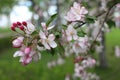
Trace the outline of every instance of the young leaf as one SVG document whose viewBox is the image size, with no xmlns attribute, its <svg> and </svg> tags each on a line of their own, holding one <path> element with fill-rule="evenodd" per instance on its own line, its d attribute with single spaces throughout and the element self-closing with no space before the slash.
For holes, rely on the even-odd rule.
<svg viewBox="0 0 120 80">
<path fill-rule="evenodd" d="M 57 13 L 55 14 L 53 14 L 48 21 L 47 20 L 46 26 L 50 26 L 48 25 L 57 17 Z"/>
<path fill-rule="evenodd" d="M 92 16 L 86 15 L 86 17 L 85 21 L 88 23 L 94 23 L 96 19 L 96 17 Z"/>
</svg>

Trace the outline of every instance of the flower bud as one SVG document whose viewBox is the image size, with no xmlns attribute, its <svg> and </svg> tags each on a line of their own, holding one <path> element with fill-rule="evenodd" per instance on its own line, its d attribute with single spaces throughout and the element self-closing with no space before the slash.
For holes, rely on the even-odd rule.
<svg viewBox="0 0 120 80">
<path fill-rule="evenodd" d="M 14 39 L 16 40 L 13 40 L 12 45 L 13 43 L 13 47 L 18 48 L 22 46 L 22 42 L 18 39 Z"/>
<path fill-rule="evenodd" d="M 18 26 L 17 23 L 13 23 L 12 26 L 17 27 Z"/>
<path fill-rule="evenodd" d="M 22 24 L 25 26 L 27 26 L 27 22 L 23 21 Z"/>
<path fill-rule="evenodd" d="M 13 31 L 17 31 L 14 29 L 17 27 L 11 26 L 11 30 Z"/>
<path fill-rule="evenodd" d="M 17 22 L 17 25 L 19 26 L 23 25 L 19 22 Z"/>
<path fill-rule="evenodd" d="M 24 26 L 20 26 L 18 27 L 22 30 L 24 30 Z"/>
<path fill-rule="evenodd" d="M 25 54 L 29 54 L 31 52 L 31 48 L 30 47 L 26 47 L 24 51 Z"/>
</svg>

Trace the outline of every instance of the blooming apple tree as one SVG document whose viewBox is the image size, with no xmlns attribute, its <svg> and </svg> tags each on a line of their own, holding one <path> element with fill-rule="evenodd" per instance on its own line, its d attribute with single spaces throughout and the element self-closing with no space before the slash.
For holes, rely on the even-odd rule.
<svg viewBox="0 0 120 80">
<path fill-rule="evenodd" d="M 56 18 L 57 14 L 52 15 L 50 19 L 46 22 L 42 22 L 41 25 L 41 27 L 38 27 L 31 23 L 30 21 L 16 22 L 12 24 L 11 29 L 12 31 L 16 32 L 16 34 L 13 41 L 12 42 L 14 48 L 18 48 L 19 50 L 14 53 L 13 57 L 20 57 L 19 63 L 20 62 L 23 64 L 21 65 L 26 65 L 30 63 L 31 63 L 32 59 L 34 61 L 39 61 L 37 60 L 41 59 L 41 55 L 43 51 L 47 51 L 49 53 L 53 55 L 55 54 L 59 54 L 60 56 L 56 62 L 52 61 L 48 63 L 48 67 L 50 68 L 56 65 L 56 64 L 60 64 L 60 65 L 64 63 L 64 58 L 71 56 L 75 57 L 74 58 L 74 70 L 73 77 L 74 79 L 79 78 L 82 80 L 90 80 L 92 79 L 99 80 L 99 78 L 96 74 L 88 73 L 87 74 L 86 68 L 90 68 L 94 66 L 94 64 L 95 66 L 97 61 L 90 55 L 93 45 L 94 47 L 95 40 L 91 40 L 87 34 L 82 28 L 87 29 L 86 25 L 84 24 L 90 23 L 90 20 L 94 21 L 94 18 L 90 17 L 88 14 L 89 11 L 81 4 L 74 2 L 73 5 L 67 13 L 65 17 L 63 18 L 65 19 L 67 23 L 66 24 L 62 24 L 61 29 L 62 30 L 57 30 L 56 27 L 56 25 L 51 25 L 53 20 Z M 69 76 L 66 76 L 65 80 L 69 80 Z M 115 20 L 118 20 L 118 18 L 116 19 L 115 17 Z M 115 23 L 118 24 L 120 23 Z M 119 5 L 118 6 L 119 8 Z M 117 16 L 117 13 L 116 14 Z"/>
</svg>

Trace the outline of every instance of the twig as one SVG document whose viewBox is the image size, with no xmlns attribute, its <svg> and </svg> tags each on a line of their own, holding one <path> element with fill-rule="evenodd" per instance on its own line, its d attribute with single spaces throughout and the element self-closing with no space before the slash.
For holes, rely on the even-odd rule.
<svg viewBox="0 0 120 80">
<path fill-rule="evenodd" d="M 102 30 L 102 26 L 103 27 L 105 22 L 106 22 L 108 16 L 111 10 L 114 6 L 115 5 L 117 4 L 114 4 L 114 5 L 110 7 L 106 13 L 105 17 L 102 23 L 98 33 L 91 45 L 90 48 L 91 50 L 93 47 L 95 42 Z"/>
</svg>

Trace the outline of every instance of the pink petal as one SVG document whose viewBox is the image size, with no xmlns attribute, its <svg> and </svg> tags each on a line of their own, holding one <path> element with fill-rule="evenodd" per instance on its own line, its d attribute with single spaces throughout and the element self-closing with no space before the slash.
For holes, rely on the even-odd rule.
<svg viewBox="0 0 120 80">
<path fill-rule="evenodd" d="M 72 40 L 72 36 L 68 35 L 70 36 L 67 36 L 67 40 L 70 41 Z"/>
</svg>

